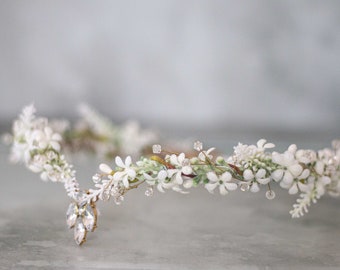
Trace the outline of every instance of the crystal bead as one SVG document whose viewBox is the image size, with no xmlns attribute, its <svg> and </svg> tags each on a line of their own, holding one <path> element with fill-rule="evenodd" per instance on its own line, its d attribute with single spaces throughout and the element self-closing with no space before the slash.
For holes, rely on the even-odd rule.
<svg viewBox="0 0 340 270">
<path fill-rule="evenodd" d="M 148 187 L 145 192 L 145 194 L 148 198 L 149 197 L 153 195 L 153 188 L 152 187 Z"/>
<path fill-rule="evenodd" d="M 197 141 L 194 142 L 194 150 L 198 151 L 198 152 L 202 151 L 203 147 L 203 143 L 202 142 L 197 140 Z"/>
<path fill-rule="evenodd" d="M 114 196 L 118 194 L 119 192 L 119 188 L 115 187 L 113 189 L 112 187 L 111 194 L 113 196 Z"/>
<path fill-rule="evenodd" d="M 102 196 L 102 200 L 107 201 L 110 199 L 110 194 L 107 192 L 103 192 Z"/>
<path fill-rule="evenodd" d="M 119 195 L 121 196 L 116 197 L 114 201 L 116 205 L 120 205 L 124 200 L 124 196 L 123 196 Z"/>
<path fill-rule="evenodd" d="M 161 145 L 157 144 L 154 144 L 152 147 L 152 152 L 155 154 L 160 154 L 162 150 L 162 149 Z"/>
<path fill-rule="evenodd" d="M 85 227 L 82 221 L 82 219 L 80 216 L 76 221 L 75 227 L 74 230 L 74 239 L 77 244 L 80 245 L 85 241 L 86 235 L 87 232 Z"/>
<path fill-rule="evenodd" d="M 96 217 L 94 209 L 89 205 L 90 204 L 86 205 L 83 217 L 83 223 L 87 231 L 93 231 L 95 227 L 96 219 Z"/>
<path fill-rule="evenodd" d="M 66 221 L 69 228 L 71 228 L 75 225 L 78 214 L 78 207 L 76 203 L 71 203 L 68 208 L 68 209 L 66 213 Z"/>
<path fill-rule="evenodd" d="M 99 173 L 95 173 L 97 174 L 93 175 L 92 179 L 95 184 L 99 183 L 102 179 L 102 177 Z"/>
<path fill-rule="evenodd" d="M 268 190 L 266 193 L 266 198 L 270 200 L 274 199 L 275 197 L 275 192 L 272 190 Z"/>
<path fill-rule="evenodd" d="M 248 183 L 242 183 L 240 186 L 240 190 L 243 191 L 249 191 L 250 187 Z"/>
</svg>

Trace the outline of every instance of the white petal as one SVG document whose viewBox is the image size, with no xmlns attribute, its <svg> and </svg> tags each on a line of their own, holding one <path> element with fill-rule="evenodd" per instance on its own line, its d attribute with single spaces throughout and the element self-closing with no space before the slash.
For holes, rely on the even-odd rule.
<svg viewBox="0 0 340 270">
<path fill-rule="evenodd" d="M 289 171 L 286 171 L 282 180 L 282 182 L 284 182 L 286 184 L 291 185 L 291 183 L 292 183 L 294 179 L 292 175 Z"/>
<path fill-rule="evenodd" d="M 113 171 L 112 170 L 107 164 L 103 163 L 99 165 L 99 169 L 103 172 L 107 174 L 109 174 Z"/>
<path fill-rule="evenodd" d="M 126 188 L 130 187 L 129 186 L 128 175 L 125 175 L 123 178 L 123 183 Z"/>
<path fill-rule="evenodd" d="M 60 151 L 60 144 L 56 141 L 50 141 L 50 145 L 53 146 L 51 147 L 57 151 Z"/>
<path fill-rule="evenodd" d="M 322 175 L 324 171 L 324 163 L 320 161 L 318 161 L 315 166 L 315 168 L 316 172 L 320 175 Z"/>
<path fill-rule="evenodd" d="M 182 164 L 185 158 L 185 154 L 184 153 L 180 153 L 178 157 L 178 163 L 181 164 Z"/>
<path fill-rule="evenodd" d="M 262 168 L 258 170 L 256 174 L 256 178 L 264 178 L 266 174 L 266 171 Z"/>
<path fill-rule="evenodd" d="M 283 181 L 281 181 L 280 184 L 281 187 L 285 189 L 289 189 L 291 186 L 291 184 L 289 184 Z"/>
<path fill-rule="evenodd" d="M 62 136 L 58 133 L 54 133 L 51 138 L 52 140 L 57 141 L 61 141 L 62 140 Z"/>
<path fill-rule="evenodd" d="M 154 180 L 154 178 L 150 175 L 146 173 L 143 173 L 144 178 L 149 181 Z"/>
<path fill-rule="evenodd" d="M 288 147 L 288 151 L 292 153 L 295 153 L 297 149 L 297 146 L 294 144 L 293 144 Z"/>
<path fill-rule="evenodd" d="M 269 177 L 267 178 L 257 179 L 257 180 L 259 183 L 264 185 L 269 183 L 270 182 L 270 178 Z"/>
<path fill-rule="evenodd" d="M 266 142 L 266 140 L 264 139 L 260 139 L 257 143 L 257 147 L 259 148 L 263 148 L 263 147 Z"/>
<path fill-rule="evenodd" d="M 121 157 L 117 156 L 116 155 L 115 162 L 118 167 L 125 168 L 125 165 L 122 160 Z"/>
<path fill-rule="evenodd" d="M 221 185 L 220 184 L 219 189 L 221 195 L 225 195 L 228 194 L 228 191 L 224 185 Z"/>
<path fill-rule="evenodd" d="M 283 176 L 284 171 L 281 169 L 277 169 L 279 170 L 275 170 L 271 175 L 271 176 L 274 180 L 275 181 L 277 182 L 281 180 Z"/>
<path fill-rule="evenodd" d="M 297 183 L 299 189 L 300 189 L 301 192 L 306 192 L 310 189 L 309 188 L 307 185 L 300 182 L 298 182 L 298 185 Z"/>
<path fill-rule="evenodd" d="M 253 173 L 250 169 L 246 169 L 243 173 L 243 175 L 244 179 L 248 181 L 253 179 L 254 178 L 254 174 Z"/>
<path fill-rule="evenodd" d="M 186 166 L 182 167 L 182 172 L 186 175 L 190 175 L 192 172 L 192 168 L 189 166 Z"/>
<path fill-rule="evenodd" d="M 288 193 L 292 195 L 297 193 L 298 192 L 298 188 L 296 183 L 292 185 L 288 192 Z"/>
<path fill-rule="evenodd" d="M 205 188 L 211 193 L 213 193 L 213 192 L 217 185 L 217 183 L 207 183 L 209 184 L 205 184 Z"/>
<path fill-rule="evenodd" d="M 219 181 L 219 180 L 216 174 L 214 173 L 216 172 L 208 172 L 207 175 L 207 177 L 210 181 L 215 182 Z"/>
<path fill-rule="evenodd" d="M 125 175 L 125 173 L 123 172 L 115 172 L 114 176 L 113 174 L 113 179 L 116 181 L 120 181 Z"/>
<path fill-rule="evenodd" d="M 228 183 L 228 182 L 224 184 L 227 189 L 231 191 L 236 190 L 238 186 L 237 185 L 236 183 Z"/>
<path fill-rule="evenodd" d="M 125 160 L 125 167 L 130 167 L 130 166 L 132 162 L 131 156 L 127 156 Z"/>
<path fill-rule="evenodd" d="M 271 143 L 266 143 L 264 146 L 265 150 L 266 149 L 274 148 L 275 146 L 275 144 Z"/>
<path fill-rule="evenodd" d="M 326 176 L 323 176 L 321 179 L 321 181 L 323 185 L 327 185 L 331 183 L 331 181 L 330 177 Z"/>
<path fill-rule="evenodd" d="M 174 154 L 173 153 L 170 157 L 170 163 L 173 165 L 178 165 L 178 159 L 176 155 Z"/>
<path fill-rule="evenodd" d="M 186 180 L 183 185 L 183 186 L 188 189 L 192 187 L 193 185 L 193 180 L 192 179 L 188 179 L 190 180 Z"/>
<path fill-rule="evenodd" d="M 157 176 L 157 177 L 160 181 L 164 181 L 167 177 L 168 173 L 167 175 L 167 171 L 163 170 L 161 170 L 161 172 L 160 170 Z"/>
<path fill-rule="evenodd" d="M 302 172 L 303 169 L 301 165 L 297 164 L 296 164 L 289 166 L 288 169 L 292 174 L 295 177 L 299 176 Z"/>
<path fill-rule="evenodd" d="M 181 173 L 181 171 L 179 171 L 176 175 L 176 183 L 180 185 L 183 184 L 183 179 Z"/>
<path fill-rule="evenodd" d="M 224 182 L 228 182 L 232 179 L 232 175 L 228 172 L 226 172 L 221 175 L 221 180 Z"/>
<path fill-rule="evenodd" d="M 132 179 L 134 179 L 136 176 L 136 172 L 132 169 L 130 168 L 125 170 L 128 176 Z"/>
<path fill-rule="evenodd" d="M 259 185 L 255 182 L 251 185 L 250 190 L 251 192 L 255 193 L 259 191 L 260 190 Z"/>
<path fill-rule="evenodd" d="M 161 184 L 160 183 L 157 185 L 157 189 L 161 192 L 164 193 L 165 192 Z"/>
<path fill-rule="evenodd" d="M 307 177 L 311 174 L 310 173 L 309 169 L 305 169 L 298 178 L 300 179 L 304 179 L 309 178 Z"/>
</svg>

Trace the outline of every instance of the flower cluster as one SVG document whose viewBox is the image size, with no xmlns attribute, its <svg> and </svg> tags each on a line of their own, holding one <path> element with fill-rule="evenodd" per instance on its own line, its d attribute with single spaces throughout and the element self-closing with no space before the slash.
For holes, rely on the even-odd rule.
<svg viewBox="0 0 340 270">
<path fill-rule="evenodd" d="M 157 139 L 156 133 L 150 130 L 145 130 L 141 129 L 138 123 L 134 121 L 130 121 L 120 126 L 114 125 L 111 121 L 88 106 L 88 105 L 83 104 L 79 106 L 79 112 L 82 118 L 74 125 L 74 129 L 67 126 L 59 121 L 59 126 L 64 127 L 65 141 L 65 145 L 70 151 L 88 150 L 92 151 L 101 157 L 111 158 L 118 154 L 138 156 L 143 151 L 145 147 L 149 145 Z"/>
<path fill-rule="evenodd" d="M 120 157 L 116 157 L 116 165 L 114 169 L 105 164 L 100 165 L 101 174 L 96 174 L 93 179 L 97 181 L 100 176 L 101 183 L 96 184 L 97 190 L 90 190 L 88 201 L 112 197 L 120 203 L 124 194 L 129 190 L 137 187 L 145 182 L 148 187 L 146 195 L 152 195 L 154 188 L 163 193 L 167 188 L 185 194 L 189 188 L 202 184 L 212 194 L 217 188 L 221 195 L 225 195 L 239 187 L 243 191 L 258 192 L 263 185 L 267 190 L 266 195 L 267 199 L 274 199 L 275 195 L 271 185 L 279 184 L 282 189 L 287 189 L 289 194 L 300 194 L 300 197 L 290 213 L 294 217 L 298 217 L 307 212 L 309 206 L 327 192 L 332 195 L 336 195 L 340 193 L 339 143 L 333 142 L 334 149 L 325 149 L 318 152 L 310 150 L 297 150 L 296 145 L 291 145 L 284 153 L 268 152 L 267 149 L 273 148 L 274 144 L 268 143 L 263 138 L 254 145 L 238 144 L 234 149 L 234 154 L 230 158 L 218 157 L 214 158 L 212 154 L 214 147 L 203 151 L 203 144 L 195 141 L 194 148 L 199 153 L 195 156 L 187 157 L 185 153 L 162 155 L 162 145 L 153 145 L 153 152 L 159 155 L 140 159 L 136 164 L 132 164 L 130 156 L 126 157 L 125 164 Z"/>
<path fill-rule="evenodd" d="M 234 153 L 230 157 L 214 156 L 215 147 L 204 150 L 202 142 L 196 141 L 193 149 L 197 151 L 194 155 L 183 153 L 173 153 L 163 150 L 161 145 L 157 144 L 152 147 L 154 156 L 148 157 L 142 157 L 134 164 L 130 155 L 123 160 L 119 155 L 114 158 L 114 165 L 100 164 L 98 173 L 92 176 L 94 187 L 87 190 L 80 190 L 72 165 L 68 163 L 61 153 L 61 148 L 65 145 L 65 141 L 72 138 L 67 132 L 67 124 L 59 123 L 49 124 L 47 118 L 36 118 L 34 106 L 25 107 L 13 126 L 13 135 L 6 138 L 12 142 L 11 155 L 11 160 L 15 162 L 22 162 L 32 171 L 40 174 L 43 180 L 63 183 L 67 193 L 73 200 L 67 212 L 67 223 L 70 228 L 75 228 L 74 237 L 77 244 L 82 244 L 86 239 L 86 233 L 95 229 L 97 220 L 97 216 L 95 203 L 99 200 L 106 201 L 112 199 L 118 205 L 122 203 L 127 192 L 145 184 L 145 196 L 151 196 L 155 190 L 162 192 L 170 190 L 186 194 L 190 188 L 202 185 L 210 194 L 218 191 L 222 196 L 239 188 L 243 191 L 258 192 L 262 188 L 266 189 L 266 197 L 271 200 L 275 198 L 275 193 L 272 187 L 277 186 L 287 190 L 290 195 L 298 194 L 298 198 L 290 213 L 293 217 L 299 217 L 308 212 L 308 207 L 319 199 L 325 194 L 336 196 L 340 195 L 340 141 L 334 141 L 331 149 L 327 148 L 319 151 L 298 149 L 294 144 L 282 153 L 268 151 L 275 146 L 263 139 L 259 140 L 256 145 L 247 145 L 239 143 L 234 149 Z M 85 108 L 83 113 L 86 117 L 85 133 L 91 134 L 92 138 L 97 141 L 103 140 L 103 153 L 116 152 L 119 145 L 121 153 L 129 149 L 133 154 L 139 151 L 141 147 L 150 142 L 152 136 L 145 133 L 140 134 L 136 126 L 129 126 L 126 133 L 118 132 L 109 121 L 89 109 Z M 127 147 L 134 148 L 124 148 L 120 145 L 124 140 Z M 118 143 L 116 139 L 121 136 Z M 63 131 L 64 137 L 60 136 Z"/>
<path fill-rule="evenodd" d="M 36 173 L 40 173 L 41 179 L 45 181 L 62 182 L 64 184 L 68 194 L 71 198 L 76 198 L 79 190 L 77 182 L 75 178 L 75 172 L 72 165 L 67 162 L 64 156 L 60 153 L 62 137 L 59 133 L 55 133 L 49 125 L 47 118 L 35 118 L 35 109 L 33 105 L 31 105 L 24 108 L 23 111 L 17 120 L 13 123 L 13 130 L 11 154 L 10 159 L 13 162 L 24 162 L 27 168 Z"/>
</svg>

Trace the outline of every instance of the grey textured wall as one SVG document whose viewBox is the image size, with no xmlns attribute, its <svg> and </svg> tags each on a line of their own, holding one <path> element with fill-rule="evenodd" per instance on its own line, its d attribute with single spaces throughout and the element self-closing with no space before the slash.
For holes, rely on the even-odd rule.
<svg viewBox="0 0 340 270">
<path fill-rule="evenodd" d="M 213 127 L 218 125 L 231 128 L 260 127 L 295 130 L 310 130 L 327 129 L 339 132 L 340 99 L 340 1 L 334 1 L 132 1 L 0 1 L 0 87 L 1 94 L 0 121 L 13 118 L 24 104 L 34 101 L 41 112 L 50 115 L 75 116 L 74 106 L 84 100 L 117 121 L 136 118 L 150 125 L 165 125 L 203 127 Z"/>
</svg>

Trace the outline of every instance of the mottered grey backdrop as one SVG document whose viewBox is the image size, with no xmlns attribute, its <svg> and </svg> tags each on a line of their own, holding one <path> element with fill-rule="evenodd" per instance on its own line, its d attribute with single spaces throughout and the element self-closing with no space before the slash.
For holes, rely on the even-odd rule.
<svg viewBox="0 0 340 270">
<path fill-rule="evenodd" d="M 339 136 L 340 93 L 340 1 L 334 1 L 134 1 L 2 1 L 0 5 L 0 86 L 1 95 L 0 121 L 4 123 L 15 117 L 24 104 L 34 102 L 41 113 L 47 115 L 76 117 L 75 106 L 81 102 L 87 102 L 117 122 L 133 118 L 148 126 L 229 130 L 266 129 L 317 132 L 324 131 Z"/>
</svg>

